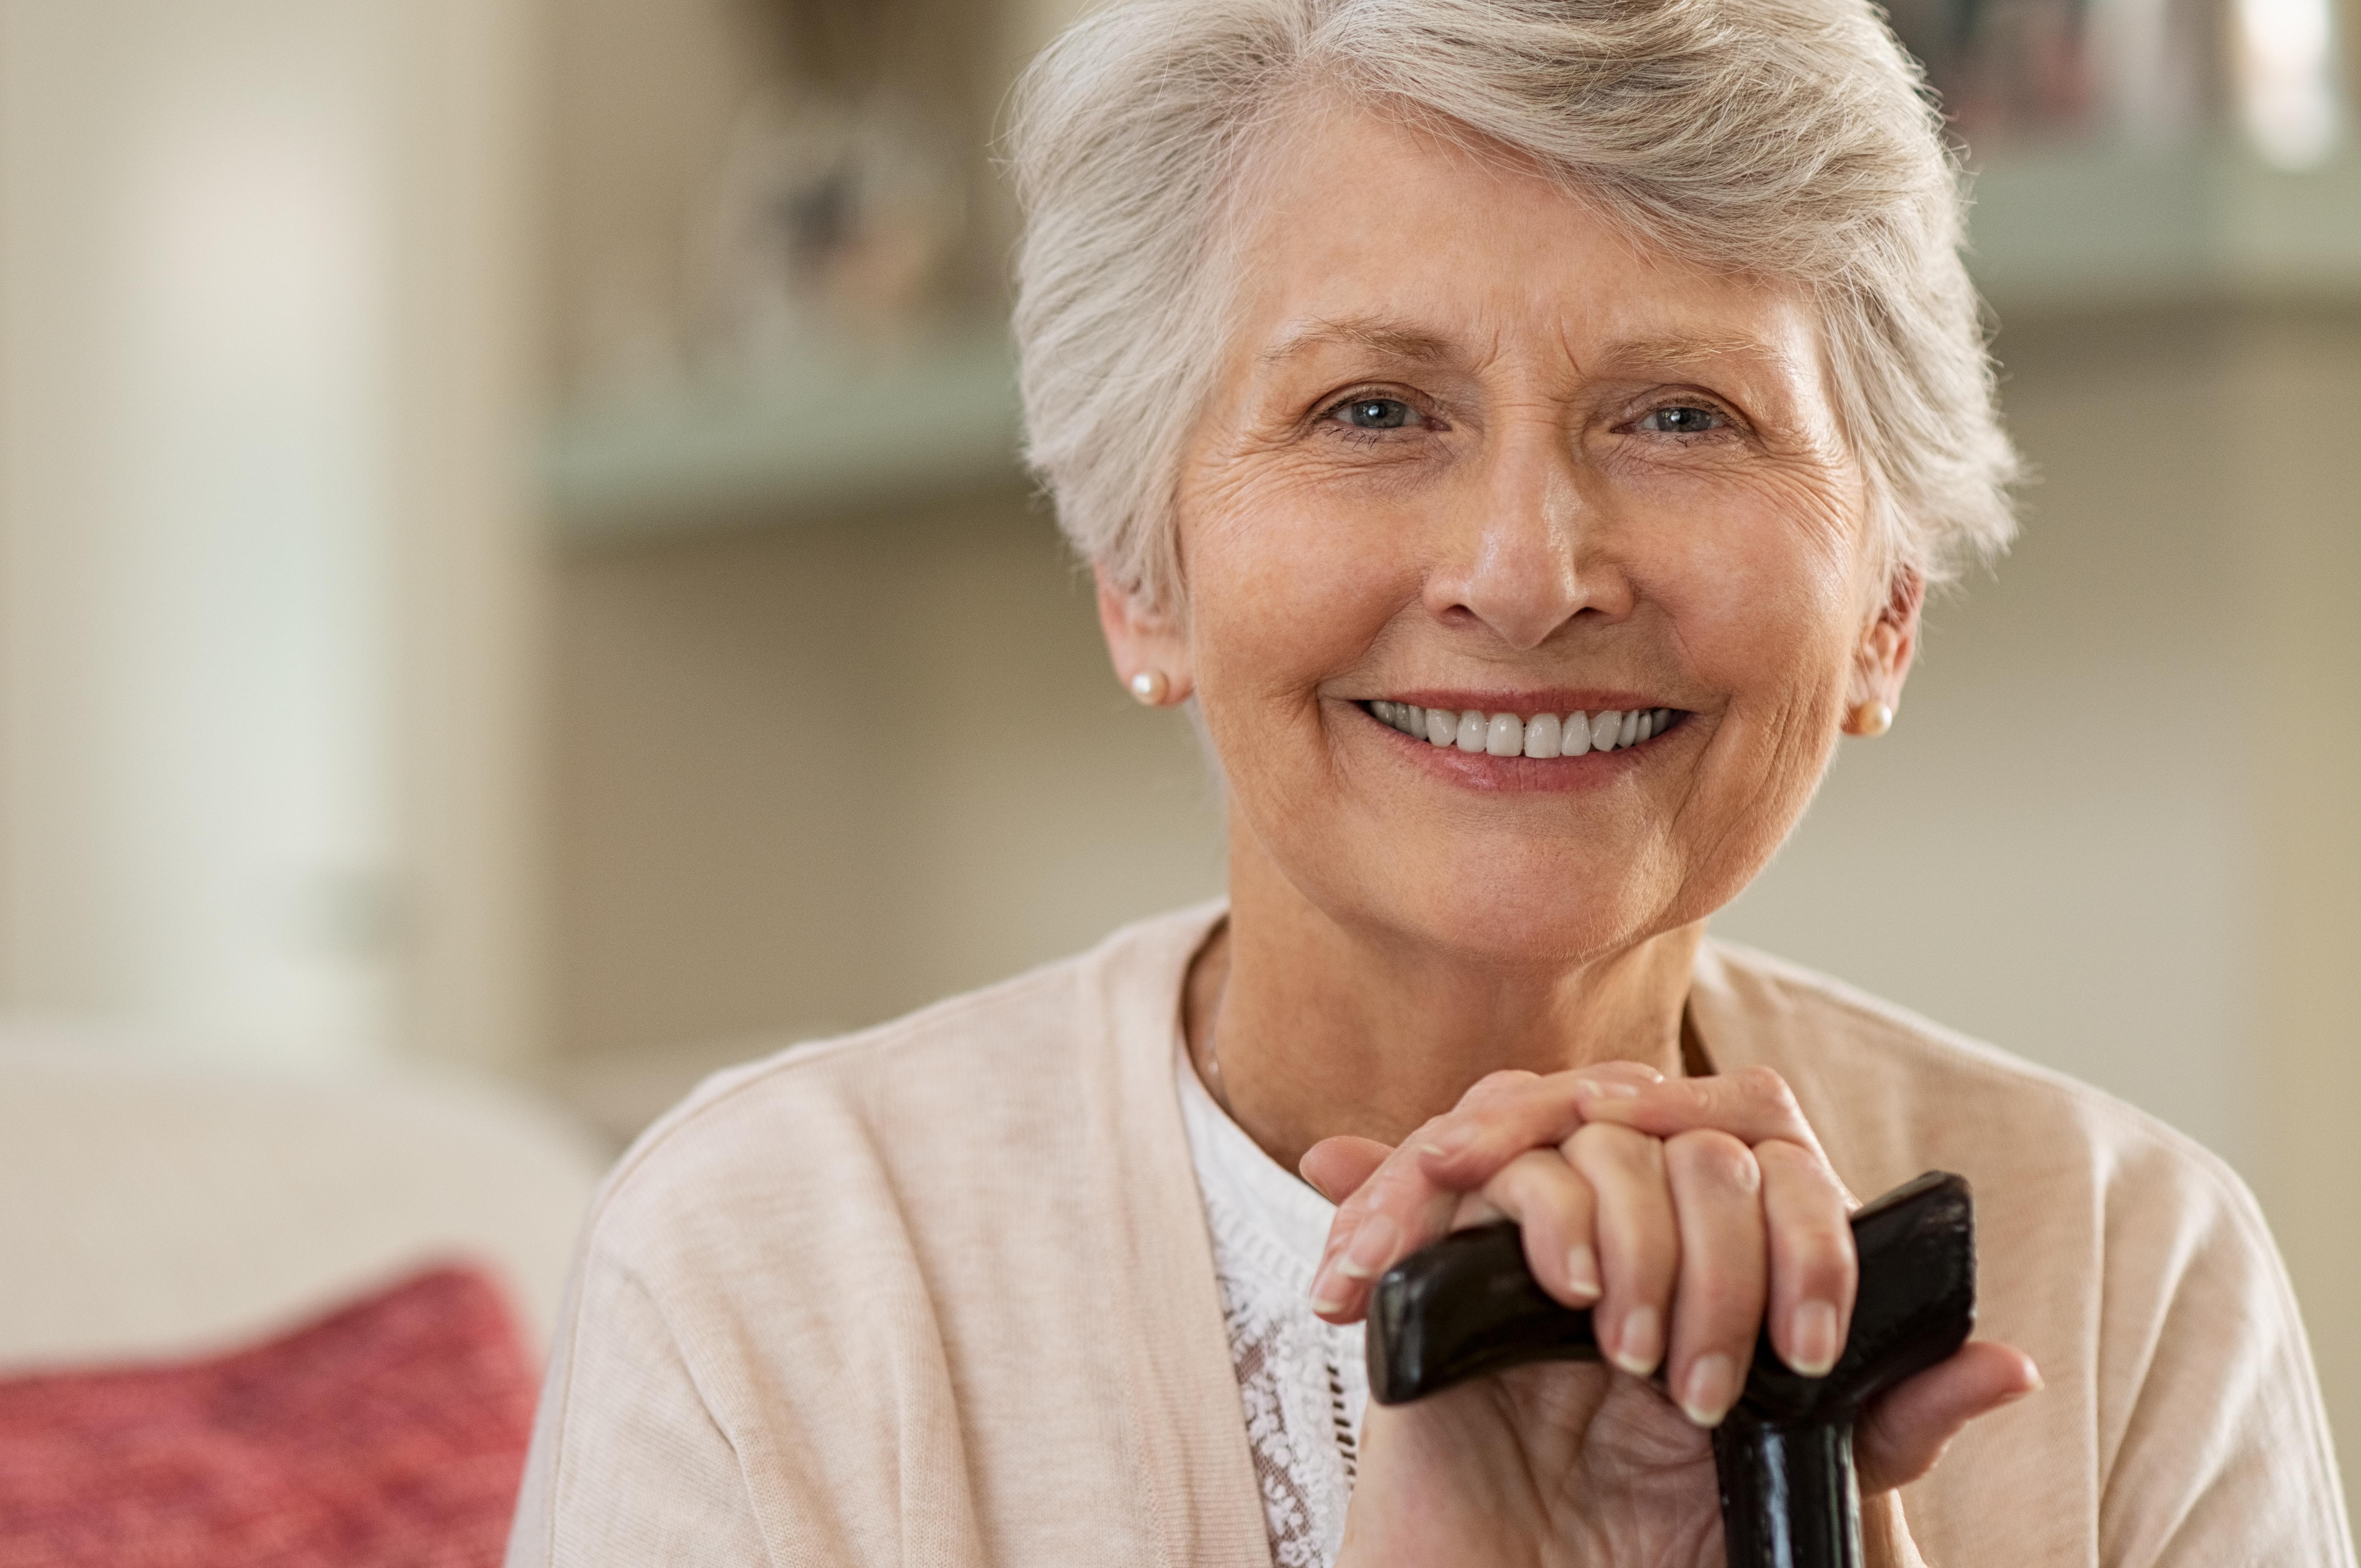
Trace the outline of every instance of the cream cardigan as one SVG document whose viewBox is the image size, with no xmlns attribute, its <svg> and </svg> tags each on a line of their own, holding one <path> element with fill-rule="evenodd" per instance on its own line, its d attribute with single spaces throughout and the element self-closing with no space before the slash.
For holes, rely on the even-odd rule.
<svg viewBox="0 0 2361 1568">
<path fill-rule="evenodd" d="M 1219 910 L 1202 907 L 1127 928 L 1091 953 L 849 1038 L 799 1047 L 715 1078 L 645 1135 L 613 1172 L 591 1218 L 552 1363 L 509 1560 L 511 1564 L 1263 1565 L 1269 1552 L 1172 1070 L 1182 971 Z M 1931 1167 L 1965 1173 L 1976 1187 L 1983 1334 L 2025 1347 L 2045 1370 L 2047 1390 L 1974 1426 L 1905 1503 L 1920 1543 L 1936 1568 L 2062 1568 L 2075 1564 L 2349 1568 L 2353 1557 L 2306 1343 L 2269 1236 L 2243 1186 L 2204 1150 L 2119 1102 L 1784 964 L 1708 942 L 1694 972 L 1691 1016 L 1718 1067 L 1767 1063 L 1786 1075 L 1847 1183 L 1872 1194 Z"/>
</svg>

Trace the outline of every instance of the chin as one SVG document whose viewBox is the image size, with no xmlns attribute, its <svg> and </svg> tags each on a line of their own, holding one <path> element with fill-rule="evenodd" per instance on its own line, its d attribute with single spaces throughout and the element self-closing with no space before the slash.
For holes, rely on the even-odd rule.
<svg viewBox="0 0 2361 1568">
<path fill-rule="evenodd" d="M 1367 889 L 1363 918 L 1392 934 L 1393 939 L 1479 969 L 1565 970 L 1583 965 L 1700 918 L 1646 879 L 1609 878 L 1557 857 L 1532 855 L 1507 874 L 1461 880 L 1423 875 L 1413 884 L 1380 884 Z"/>
</svg>

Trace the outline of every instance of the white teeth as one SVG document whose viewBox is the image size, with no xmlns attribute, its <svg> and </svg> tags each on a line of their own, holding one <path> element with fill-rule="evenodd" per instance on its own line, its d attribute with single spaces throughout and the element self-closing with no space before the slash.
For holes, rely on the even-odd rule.
<svg viewBox="0 0 2361 1568">
<path fill-rule="evenodd" d="M 1528 720 L 1511 713 L 1488 714 L 1476 708 L 1462 712 L 1373 698 L 1367 705 L 1371 713 L 1390 726 L 1437 747 L 1455 747 L 1464 752 L 1540 759 L 1580 756 L 1591 751 L 1612 751 L 1660 735 L 1671 726 L 1680 710 L 1664 707 L 1570 715 L 1537 714 Z"/>
<path fill-rule="evenodd" d="M 1540 713 L 1525 722 L 1522 745 L 1523 755 L 1530 758 L 1549 759 L 1560 756 L 1561 736 L 1561 721 L 1554 714 Z"/>
</svg>

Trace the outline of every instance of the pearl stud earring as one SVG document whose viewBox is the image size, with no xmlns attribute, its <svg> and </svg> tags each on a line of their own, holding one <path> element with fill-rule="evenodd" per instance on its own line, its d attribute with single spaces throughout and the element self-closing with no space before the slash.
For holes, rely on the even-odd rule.
<svg viewBox="0 0 2361 1568">
<path fill-rule="evenodd" d="M 1853 734 L 1868 738 L 1882 736 L 1889 730 L 1894 719 L 1894 709 L 1885 702 L 1873 700 L 1861 703 L 1850 711 L 1849 727 Z"/>
<path fill-rule="evenodd" d="M 1128 683 L 1128 689 L 1137 700 L 1146 707 L 1159 707 L 1164 705 L 1170 691 L 1169 678 L 1159 670 L 1144 670 L 1133 674 Z"/>
</svg>

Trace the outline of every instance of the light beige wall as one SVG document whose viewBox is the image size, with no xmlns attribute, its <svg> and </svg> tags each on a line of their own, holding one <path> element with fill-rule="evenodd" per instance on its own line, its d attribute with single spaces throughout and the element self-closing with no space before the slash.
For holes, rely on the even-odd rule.
<svg viewBox="0 0 2361 1568">
<path fill-rule="evenodd" d="M 561 1036 L 570 1050 L 595 1055 L 763 1030 L 806 1033 L 862 1025 L 1087 945 L 1118 922 L 1219 890 L 1218 816 L 1184 719 L 1138 709 L 1116 685 L 1099 646 L 1091 602 L 1046 521 L 1016 493 L 941 511 L 566 554 L 556 576 Z"/>
<path fill-rule="evenodd" d="M 2247 731 L 2254 820 L 2253 1009 L 2240 1036 L 2241 1069 L 2256 1081 L 2260 1137 L 2251 1168 L 2302 1299 L 2344 1451 L 2347 1493 L 2361 1497 L 2361 1348 L 2351 1330 L 2361 1319 L 2361 445 L 2337 428 L 2343 411 L 2361 405 L 2361 316 L 2289 313 L 2261 322 L 2235 356 L 2219 426 L 2237 490 L 2227 523 L 2246 544 L 2233 587 L 2249 637 L 2238 698 L 2253 718 Z"/>
</svg>

